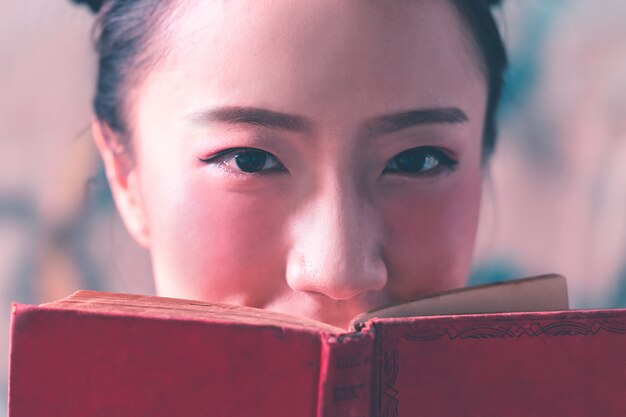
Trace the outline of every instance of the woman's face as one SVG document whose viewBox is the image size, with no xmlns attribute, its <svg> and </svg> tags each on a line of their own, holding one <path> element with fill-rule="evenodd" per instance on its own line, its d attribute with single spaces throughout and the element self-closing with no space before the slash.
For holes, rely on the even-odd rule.
<svg viewBox="0 0 626 417">
<path fill-rule="evenodd" d="M 194 2 L 175 10 L 164 35 L 154 45 L 164 56 L 129 96 L 130 122 L 135 159 L 132 171 L 122 180 L 110 161 L 107 165 L 118 205 L 133 234 L 151 253 L 156 285 L 160 295 L 252 306 L 308 317 L 344 327 L 355 314 L 387 304 L 462 285 L 467 277 L 475 235 L 481 183 L 481 139 L 487 91 L 477 52 L 452 4 L 438 0 L 390 1 L 265 1 Z"/>
</svg>

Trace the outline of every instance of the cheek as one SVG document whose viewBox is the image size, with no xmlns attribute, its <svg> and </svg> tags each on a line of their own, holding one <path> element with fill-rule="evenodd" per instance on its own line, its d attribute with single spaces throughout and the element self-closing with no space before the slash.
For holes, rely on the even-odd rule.
<svg viewBox="0 0 626 417">
<path fill-rule="evenodd" d="M 153 201 L 148 205 L 155 208 L 151 215 L 151 252 L 154 264 L 156 282 L 159 294 L 254 306 L 262 305 L 284 285 L 284 253 L 282 221 L 286 215 L 278 190 L 256 194 L 235 193 L 222 190 L 215 181 L 202 174 L 163 183 L 152 195 Z"/>
<path fill-rule="evenodd" d="M 383 217 L 387 234 L 385 238 L 385 257 L 389 275 L 388 290 L 391 297 L 397 300 L 408 300 L 427 293 L 462 286 L 467 279 L 474 245 L 478 216 L 481 182 L 480 171 L 473 175 L 465 176 L 455 183 L 435 191 L 410 193 L 390 190 L 382 207 Z"/>
</svg>

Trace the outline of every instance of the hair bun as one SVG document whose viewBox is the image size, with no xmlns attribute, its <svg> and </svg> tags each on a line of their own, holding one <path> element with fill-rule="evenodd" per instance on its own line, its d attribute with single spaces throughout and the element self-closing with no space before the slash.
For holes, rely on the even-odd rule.
<svg viewBox="0 0 626 417">
<path fill-rule="evenodd" d="M 105 0 L 70 0 L 73 2 L 77 4 L 84 4 L 88 6 L 93 13 L 97 13 L 101 8 Z"/>
</svg>

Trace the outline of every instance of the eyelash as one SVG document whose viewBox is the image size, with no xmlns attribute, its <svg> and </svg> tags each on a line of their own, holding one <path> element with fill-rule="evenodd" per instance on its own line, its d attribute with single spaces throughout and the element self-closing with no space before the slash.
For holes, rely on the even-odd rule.
<svg viewBox="0 0 626 417">
<path fill-rule="evenodd" d="M 384 169 L 383 173 L 416 177 L 433 176 L 445 171 L 452 171 L 459 162 L 453 159 L 444 151 L 435 147 L 424 146 L 409 149 L 400 153 L 392 158 Z M 248 175 L 257 175 L 265 173 L 285 172 L 286 168 L 275 156 L 268 152 L 259 149 L 242 147 L 225 149 L 207 158 L 200 158 L 201 161 L 207 164 L 224 165 L 230 170 L 237 174 Z M 245 172 L 242 168 L 246 163 L 251 170 Z M 410 165 L 420 163 L 414 167 Z M 234 160 L 233 164 L 228 162 Z M 404 171 L 401 169 L 404 164 Z"/>
<path fill-rule="evenodd" d="M 207 158 L 200 158 L 201 161 L 208 164 L 223 165 L 237 174 L 248 175 L 252 175 L 261 173 L 276 172 L 283 172 L 287 170 L 282 163 L 273 155 L 268 152 L 258 149 L 241 147 L 243 148 L 230 148 L 219 152 Z M 238 168 L 228 163 L 228 161 L 243 155 L 249 158 L 248 162 L 254 167 L 261 165 L 261 168 L 250 171 L 243 171 L 238 161 L 233 162 L 240 168 Z M 268 162 L 274 165 L 267 169 Z M 242 161 L 243 165 L 247 161 Z M 255 162 L 255 157 L 257 158 Z"/>
</svg>

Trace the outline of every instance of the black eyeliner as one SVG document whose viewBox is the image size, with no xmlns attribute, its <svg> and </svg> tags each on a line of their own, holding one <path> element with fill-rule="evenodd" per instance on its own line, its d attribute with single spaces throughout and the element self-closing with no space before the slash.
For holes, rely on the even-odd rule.
<svg viewBox="0 0 626 417">
<path fill-rule="evenodd" d="M 216 153 L 208 157 L 204 158 L 197 158 L 201 161 L 206 163 L 210 163 L 215 162 L 215 160 L 225 157 L 225 156 L 234 152 L 245 150 L 256 150 L 255 148 L 237 147 L 235 148 L 230 148 L 219 151 Z"/>
</svg>

